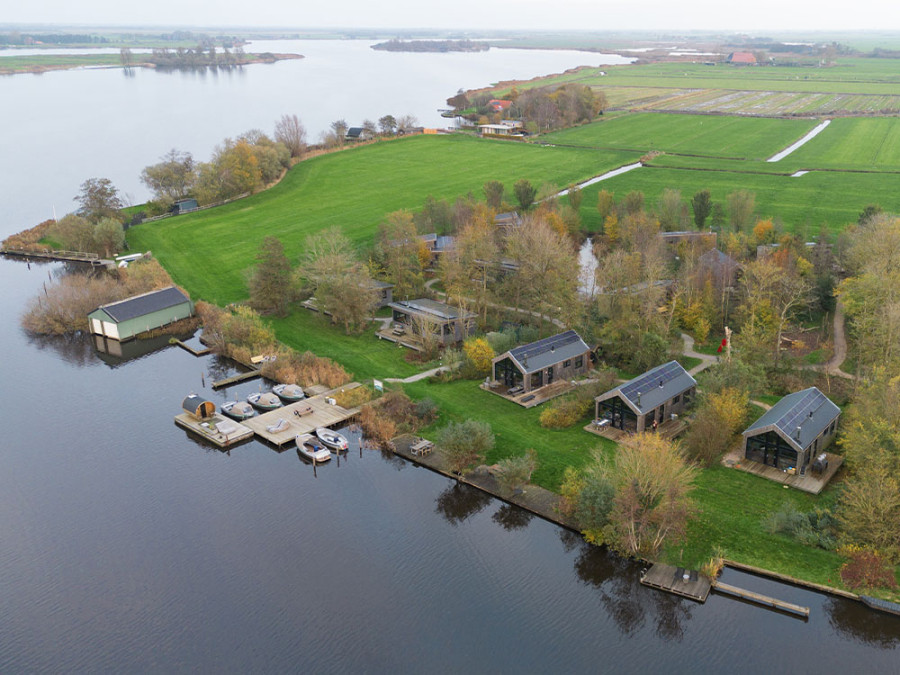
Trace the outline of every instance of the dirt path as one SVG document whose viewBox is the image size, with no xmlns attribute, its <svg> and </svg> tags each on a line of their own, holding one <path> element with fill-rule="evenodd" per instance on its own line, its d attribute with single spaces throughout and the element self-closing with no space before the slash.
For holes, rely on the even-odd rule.
<svg viewBox="0 0 900 675">
<path fill-rule="evenodd" d="M 841 370 L 841 366 L 845 360 L 847 355 L 847 345 L 845 327 L 845 320 L 842 303 L 838 300 L 836 305 L 833 323 L 833 356 L 826 363 L 808 366 L 806 368 L 826 373 L 827 375 L 841 377 L 847 379 L 856 379 L 856 376 Z"/>
<path fill-rule="evenodd" d="M 683 355 L 701 359 L 702 362 L 687 372 L 692 376 L 708 368 L 718 361 L 718 357 L 697 352 L 694 349 L 695 340 L 686 333 L 682 333 L 681 336 L 684 344 Z"/>
</svg>

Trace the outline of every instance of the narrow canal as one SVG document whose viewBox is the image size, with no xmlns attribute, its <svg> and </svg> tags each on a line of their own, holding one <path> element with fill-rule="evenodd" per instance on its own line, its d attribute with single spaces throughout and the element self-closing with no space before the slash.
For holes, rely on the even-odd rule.
<svg viewBox="0 0 900 675">
<path fill-rule="evenodd" d="M 222 394 L 210 392 L 211 375 L 228 373 L 227 366 L 164 344 L 157 351 L 125 361 L 100 359 L 86 339 L 34 339 L 20 330 L 17 317 L 47 279 L 64 268 L 0 260 L 2 361 L 0 471 L 0 672 L 296 671 L 305 672 L 668 672 L 897 671 L 900 620 L 867 611 L 857 604 L 730 573 L 730 582 L 812 607 L 808 622 L 715 595 L 703 606 L 640 587 L 637 566 L 585 545 L 577 535 L 399 459 L 353 446 L 346 459 L 320 467 L 316 476 L 292 448 L 280 453 L 254 441 L 224 453 L 203 445 L 172 424 L 183 396 L 193 391 L 218 402 L 256 389 L 252 381 Z"/>
</svg>

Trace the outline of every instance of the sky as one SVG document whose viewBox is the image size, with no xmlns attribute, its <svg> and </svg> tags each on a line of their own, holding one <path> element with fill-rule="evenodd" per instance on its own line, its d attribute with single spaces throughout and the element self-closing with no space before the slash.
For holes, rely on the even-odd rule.
<svg viewBox="0 0 900 675">
<path fill-rule="evenodd" d="M 343 27 L 348 28 L 461 28 L 623 30 L 683 31 L 708 29 L 741 31 L 760 30 L 804 31 L 823 30 L 900 30 L 900 12 L 892 0 L 856 0 L 851 4 L 815 0 L 752 0 L 748 2 L 713 0 L 457 0 L 442 3 L 417 0 L 345 0 L 333 4 L 306 0 L 157 0 L 130 3 L 126 0 L 0 0 L 0 21 L 4 24 L 75 24 L 93 26 L 201 26 L 307 28 Z"/>
</svg>

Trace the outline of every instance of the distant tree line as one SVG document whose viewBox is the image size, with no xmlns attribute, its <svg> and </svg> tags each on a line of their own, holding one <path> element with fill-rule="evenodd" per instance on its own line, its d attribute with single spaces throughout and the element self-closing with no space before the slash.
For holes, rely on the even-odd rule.
<svg viewBox="0 0 900 675">
<path fill-rule="evenodd" d="M 414 40 L 406 41 L 395 39 L 373 45 L 371 49 L 398 52 L 478 52 L 490 50 L 490 45 L 486 43 L 468 40 Z"/>
<path fill-rule="evenodd" d="M 503 111 L 494 110 L 490 102 L 498 98 L 496 92 L 480 92 L 471 97 L 461 90 L 454 96 L 447 99 L 447 103 L 458 113 L 481 124 L 497 122 L 504 118 L 522 120 L 530 133 L 541 133 L 590 121 L 599 115 L 608 105 L 604 94 L 585 85 L 575 84 L 566 84 L 555 88 L 543 87 L 520 91 L 515 87 L 503 97 L 512 103 Z"/>
<path fill-rule="evenodd" d="M 179 47 L 173 50 L 165 49 L 154 49 L 150 55 L 140 57 L 145 61 L 153 64 L 158 68 L 228 67 L 240 65 L 259 59 L 274 59 L 273 54 L 255 54 L 251 56 L 246 55 L 241 47 L 235 47 L 232 51 L 225 47 L 219 52 L 213 44 L 188 48 Z"/>
<path fill-rule="evenodd" d="M 101 44 L 110 42 L 107 38 L 99 36 L 86 34 L 74 34 L 50 33 L 46 34 L 34 33 L 24 33 L 17 31 L 13 31 L 6 33 L 0 33 L 0 44 L 11 45 L 28 45 L 37 43 L 48 44 Z"/>
</svg>

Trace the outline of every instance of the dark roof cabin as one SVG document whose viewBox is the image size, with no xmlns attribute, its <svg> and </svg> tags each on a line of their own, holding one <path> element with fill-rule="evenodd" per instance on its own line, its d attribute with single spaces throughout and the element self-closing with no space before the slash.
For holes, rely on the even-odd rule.
<svg viewBox="0 0 900 675">
<path fill-rule="evenodd" d="M 92 334 L 100 335 L 122 341 L 130 339 L 143 332 L 149 331 L 192 316 L 193 312 L 193 303 L 181 290 L 174 286 L 131 297 L 124 300 L 103 305 L 88 314 L 90 330 Z"/>
<path fill-rule="evenodd" d="M 651 428 L 655 422 L 657 426 L 670 419 L 672 415 L 679 414 L 688 406 L 696 392 L 696 380 L 676 361 L 670 361 L 647 372 L 595 398 L 595 424 L 604 424 L 623 431 L 640 433 Z"/>
<path fill-rule="evenodd" d="M 474 329 L 476 316 L 474 313 L 463 311 L 444 303 L 428 299 L 417 299 L 393 302 L 388 305 L 392 310 L 393 321 L 409 334 L 421 337 L 422 330 L 431 330 L 440 344 L 454 344 L 460 342 Z"/>
<path fill-rule="evenodd" d="M 215 414 L 215 405 L 211 402 L 204 399 L 195 394 L 191 394 L 184 399 L 182 405 L 183 410 L 188 414 L 198 419 L 207 419 Z"/>
<path fill-rule="evenodd" d="M 178 215 L 196 210 L 199 208 L 197 200 L 192 198 L 183 198 L 175 201 L 170 209 L 172 213 Z"/>
<path fill-rule="evenodd" d="M 513 390 L 517 393 L 529 392 L 548 385 L 556 381 L 565 381 L 587 372 L 591 368 L 590 348 L 574 330 L 570 330 L 526 345 L 517 347 L 492 359 L 492 379 L 508 390 Z"/>
<path fill-rule="evenodd" d="M 697 259 L 697 268 L 698 272 L 706 276 L 719 287 L 729 287 L 734 285 L 741 265 L 731 257 L 720 250 L 716 248 L 706 252 Z"/>
<path fill-rule="evenodd" d="M 814 386 L 784 397 L 743 432 L 744 442 L 744 458 L 783 470 L 805 474 L 810 464 L 834 438 L 840 409 Z"/>
</svg>

